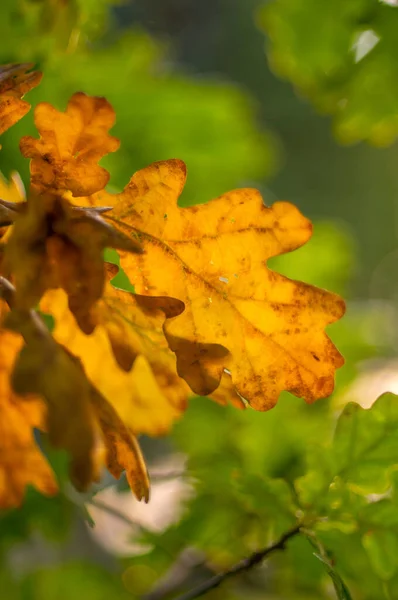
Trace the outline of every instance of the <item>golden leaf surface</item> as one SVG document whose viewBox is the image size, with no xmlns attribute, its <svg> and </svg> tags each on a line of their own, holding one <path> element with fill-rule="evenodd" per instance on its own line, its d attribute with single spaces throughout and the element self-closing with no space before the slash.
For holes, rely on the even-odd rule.
<svg viewBox="0 0 398 600">
<path fill-rule="evenodd" d="M 21 179 L 17 172 L 12 172 L 9 181 L 0 173 L 0 274 L 3 274 L 3 263 L 7 230 L 7 226 L 13 223 L 17 217 L 18 213 L 18 209 L 15 208 L 25 201 L 25 190 Z"/>
<path fill-rule="evenodd" d="M 37 316 L 33 312 L 13 311 L 8 314 L 4 324 L 8 328 L 21 334 L 26 342 L 16 360 L 12 375 L 12 385 L 15 392 L 22 396 L 30 394 L 40 395 L 46 401 L 48 412 L 46 427 L 50 443 L 55 447 L 67 450 L 71 457 L 71 478 L 77 489 L 85 489 L 93 479 L 94 468 L 93 453 L 95 442 L 95 423 L 93 411 L 90 402 L 90 387 L 77 360 L 54 341 Z"/>
<path fill-rule="evenodd" d="M 5 509 L 19 506 L 22 502 L 27 485 L 32 485 L 43 494 L 51 496 L 57 493 L 58 489 L 53 473 L 45 458 L 36 445 L 33 435 L 33 427 L 42 428 L 45 418 L 45 406 L 39 397 L 32 396 L 25 400 L 21 398 L 10 388 L 10 375 L 15 359 L 19 352 L 23 343 L 21 338 L 17 334 L 1 329 L 0 334 L 0 508 Z"/>
<path fill-rule="evenodd" d="M 104 98 L 87 96 L 83 93 L 76 93 L 70 98 L 65 112 L 58 111 L 48 103 L 40 103 L 34 111 L 35 123 L 40 135 L 39 140 L 29 136 L 22 137 L 20 144 L 21 151 L 24 156 L 32 159 L 30 167 L 31 173 L 31 184 L 40 191 L 60 192 L 70 190 L 74 196 L 89 195 L 104 188 L 109 179 L 109 173 L 97 164 L 103 156 L 118 149 L 119 141 L 108 133 L 115 121 L 115 114 L 112 107 Z"/>
<path fill-rule="evenodd" d="M 192 393 L 186 382 L 177 375 L 175 355 L 170 351 L 162 329 L 166 316 L 162 308 L 163 300 L 167 300 L 174 313 L 178 314 L 183 308 L 182 303 L 175 301 L 173 306 L 170 299 L 153 298 L 150 310 L 141 302 L 149 299 L 115 288 L 109 282 L 101 299 L 94 308 L 93 315 L 97 326 L 91 335 L 85 335 L 80 329 L 68 308 L 67 297 L 61 290 L 48 291 L 40 305 L 43 311 L 52 315 L 56 321 L 53 333 L 56 340 L 67 348 L 82 361 L 86 374 L 100 392 L 116 410 L 124 423 L 134 434 L 163 435 L 186 409 L 188 399 Z M 226 375 L 214 399 L 222 403 L 232 402 L 241 408 L 242 403 Z M 109 265 L 110 276 L 115 275 L 114 265 Z"/>
<path fill-rule="evenodd" d="M 15 171 L 13 171 L 10 176 L 9 180 L 6 179 L 2 173 L 0 173 L 0 199 L 7 202 L 11 203 L 16 204 L 26 201 L 26 195 L 23 183 L 19 174 Z"/>
<path fill-rule="evenodd" d="M 140 308 L 134 295 L 117 290 L 108 284 L 97 308 L 98 324 L 93 333 L 86 335 L 81 331 L 68 308 L 66 295 L 60 290 L 48 291 L 40 305 L 42 310 L 55 318 L 54 337 L 57 341 L 66 347 L 82 361 L 86 374 L 100 392 L 114 407 L 125 424 L 136 434 L 160 435 L 168 431 L 171 425 L 185 409 L 190 390 L 187 384 L 176 374 L 175 357 L 168 347 L 161 328 L 166 316 L 160 311 L 147 316 Z M 119 346 L 119 354 L 126 369 L 121 368 L 115 358 L 112 349 L 112 343 Z M 120 296 L 125 296 L 126 300 L 120 300 Z"/>
<path fill-rule="evenodd" d="M 0 134 L 3 133 L 22 118 L 30 110 L 30 104 L 22 99 L 24 95 L 40 83 L 42 76 L 40 72 L 30 70 L 34 65 L 30 63 L 24 64 L 10 64 L 0 66 Z"/>
<path fill-rule="evenodd" d="M 228 369 L 238 392 L 256 409 L 266 410 L 274 406 L 281 392 L 287 390 L 309 402 L 330 394 L 333 390 L 335 369 L 343 365 L 343 359 L 324 331 L 325 326 L 339 319 L 345 311 L 344 302 L 337 295 L 300 282 L 290 280 L 267 268 L 267 259 L 298 248 L 311 238 L 312 225 L 291 203 L 279 202 L 266 208 L 258 191 L 251 189 L 241 189 L 230 192 L 204 205 L 178 208 L 177 201 L 185 183 L 186 171 L 184 163 L 176 159 L 153 164 L 135 174 L 122 193 L 112 196 L 104 191 L 97 194 L 90 202 L 114 207 L 104 217 L 133 239 L 139 240 L 145 251 L 136 257 L 120 251 L 121 263 L 139 295 L 179 299 L 186 307 L 181 314 L 167 320 L 164 329 L 170 347 L 177 355 L 178 372 L 196 393 L 208 394 L 217 388 L 224 369 Z M 146 302 L 149 310 L 152 299 L 148 298 Z"/>
</svg>

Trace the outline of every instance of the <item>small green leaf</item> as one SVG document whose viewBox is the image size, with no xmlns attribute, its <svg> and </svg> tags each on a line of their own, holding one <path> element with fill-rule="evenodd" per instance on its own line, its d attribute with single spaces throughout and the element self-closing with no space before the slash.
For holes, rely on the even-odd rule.
<svg viewBox="0 0 398 600">
<path fill-rule="evenodd" d="M 398 569 L 398 536 L 393 532 L 386 530 L 368 531 L 363 537 L 362 542 L 364 547 L 367 552 L 370 562 L 376 574 L 383 580 L 389 580 L 395 575 Z"/>
<path fill-rule="evenodd" d="M 381 396 L 370 409 L 363 409 L 357 404 L 351 403 L 346 406 L 338 422 L 333 443 L 333 454 L 335 466 L 335 474 L 338 475 L 352 487 L 361 493 L 383 493 L 388 489 L 391 483 L 390 475 L 392 470 L 398 462 L 398 397 L 389 393 Z"/>
<path fill-rule="evenodd" d="M 318 554 L 314 553 L 315 556 L 323 563 L 328 574 L 332 580 L 335 591 L 339 600 L 352 600 L 352 597 L 347 587 L 344 582 L 340 576 L 335 570 L 329 561 Z"/>
<path fill-rule="evenodd" d="M 325 493 L 329 487 L 334 475 L 334 467 L 331 454 L 330 449 L 324 448 L 317 446 L 311 446 L 307 456 L 307 473 L 295 481 L 295 488 L 299 497 L 302 506 L 307 509 L 317 502 L 320 498 L 323 499 Z"/>
<path fill-rule="evenodd" d="M 306 537 L 315 550 L 314 555 L 318 560 L 322 562 L 333 583 L 334 588 L 336 592 L 338 600 L 352 600 L 351 594 L 341 577 L 334 568 L 334 566 L 321 542 L 312 531 L 307 531 Z"/>
<path fill-rule="evenodd" d="M 240 472 L 233 483 L 244 508 L 247 514 L 254 515 L 258 518 L 262 528 L 269 528 L 272 532 L 274 537 L 280 536 L 297 522 L 298 512 L 299 508 L 294 500 L 291 489 L 286 481 L 282 479 L 274 479 L 257 476 Z"/>
<path fill-rule="evenodd" d="M 308 469 L 306 474 L 294 482 L 302 506 L 307 509 L 316 506 L 328 512 L 333 511 L 339 502 L 339 496 L 344 495 L 346 487 L 357 494 L 385 493 L 391 486 L 398 459 L 398 397 L 388 392 L 380 397 L 370 409 L 363 409 L 360 405 L 353 403 L 347 405 L 338 420 L 332 445 L 328 448 L 311 448 L 308 458 Z"/>
<path fill-rule="evenodd" d="M 358 517 L 361 522 L 366 524 L 371 529 L 377 528 L 394 530 L 398 535 L 398 507 L 396 503 L 391 501 L 391 499 L 384 498 L 378 501 L 370 503 L 360 511 Z"/>
</svg>

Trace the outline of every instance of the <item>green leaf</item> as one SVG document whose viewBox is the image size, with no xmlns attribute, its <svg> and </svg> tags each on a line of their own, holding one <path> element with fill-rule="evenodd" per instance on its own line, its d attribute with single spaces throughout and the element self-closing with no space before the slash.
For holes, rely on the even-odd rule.
<svg viewBox="0 0 398 600">
<path fill-rule="evenodd" d="M 376 574 L 383 580 L 389 580 L 395 575 L 398 569 L 398 535 L 388 530 L 380 530 L 378 531 L 370 531 L 365 534 L 362 539 L 363 546 L 367 552 L 371 564 Z"/>
<path fill-rule="evenodd" d="M 371 502 L 361 509 L 357 518 L 369 528 L 384 528 L 389 529 L 398 534 L 398 507 L 396 503 L 391 501 L 391 499 L 385 498 L 376 502 Z"/>
<path fill-rule="evenodd" d="M 351 595 L 347 587 L 344 582 L 340 576 L 336 571 L 328 560 L 316 553 L 313 554 L 323 563 L 328 574 L 332 580 L 335 591 L 339 600 L 352 600 Z"/>
<path fill-rule="evenodd" d="M 393 471 L 398 463 L 398 397 L 388 392 L 380 397 L 370 409 L 364 409 L 358 404 L 350 403 L 345 407 L 338 421 L 332 445 L 327 449 L 312 449 L 308 459 L 308 469 L 306 475 L 298 479 L 295 484 L 301 503 L 306 507 L 319 503 L 324 507 L 328 506 L 332 508 L 333 500 L 332 496 L 335 488 L 342 490 L 346 485 L 352 491 L 360 494 L 385 493 L 391 485 Z"/>
<path fill-rule="evenodd" d="M 292 491 L 287 482 L 282 479 L 274 479 L 251 475 L 241 472 L 235 479 L 234 483 L 236 487 L 244 509 L 249 514 L 255 515 L 262 529 L 267 529 L 270 533 L 270 537 L 277 538 L 284 534 L 285 532 L 297 523 L 298 517 L 298 507 L 293 496 Z"/>
<path fill-rule="evenodd" d="M 310 98 L 320 111 L 335 115 L 334 127 L 338 137 L 343 143 L 351 143 L 364 139 L 381 146 L 390 145 L 398 135 L 398 120 L 396 110 L 398 103 L 398 63 L 396 59 L 398 48 L 398 13 L 397 8 L 375 0 L 329 0 L 323 3 L 316 0 L 275 0 L 266 5 L 260 14 L 261 24 L 269 36 L 268 57 L 274 71 L 294 84 L 300 92 Z"/>
<path fill-rule="evenodd" d="M 391 473 L 398 461 L 398 397 L 390 393 L 381 396 L 370 409 L 362 409 L 359 404 L 351 403 L 346 406 L 338 421 L 333 443 L 334 475 L 338 475 L 354 489 L 362 493 L 381 493 L 386 491 L 391 483 Z"/>
<path fill-rule="evenodd" d="M 295 481 L 295 487 L 302 506 L 308 508 L 324 497 L 324 493 L 328 490 L 334 475 L 334 467 L 330 450 L 328 449 L 313 445 L 310 445 L 307 457 L 307 470 L 306 474 Z"/>
<path fill-rule="evenodd" d="M 317 537 L 314 532 L 308 530 L 306 537 L 309 542 L 315 549 L 314 555 L 324 566 L 328 574 L 332 580 L 335 591 L 339 600 L 353 600 L 347 587 L 339 574 L 335 569 L 333 564 L 321 542 Z"/>
</svg>

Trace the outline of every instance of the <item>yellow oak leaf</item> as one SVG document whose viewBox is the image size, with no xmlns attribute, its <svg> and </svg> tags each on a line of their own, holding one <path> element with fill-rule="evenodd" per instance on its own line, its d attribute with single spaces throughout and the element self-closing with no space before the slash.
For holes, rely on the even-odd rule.
<svg viewBox="0 0 398 600">
<path fill-rule="evenodd" d="M 141 297 L 116 288 L 108 282 L 103 295 L 94 308 L 94 320 L 97 326 L 92 334 L 86 335 L 81 331 L 68 308 L 67 297 L 61 290 L 48 291 L 40 304 L 41 309 L 55 318 L 55 327 L 53 331 L 54 338 L 80 359 L 89 378 L 104 397 L 114 406 L 122 420 L 133 433 L 155 436 L 165 434 L 186 409 L 188 399 L 192 393 L 185 381 L 177 375 L 175 355 L 170 351 L 162 329 L 166 316 L 162 308 L 162 298 L 154 298 L 150 311 L 141 304 Z M 228 401 L 243 406 L 227 376 L 217 391 L 217 401 L 224 403 Z M 173 309 L 176 314 L 183 308 L 180 302 L 175 301 Z M 112 277 L 115 272 L 113 265 L 108 267 Z"/>
<path fill-rule="evenodd" d="M 22 118 L 30 110 L 30 104 L 22 99 L 24 95 L 40 83 L 42 76 L 40 72 L 30 70 L 34 65 L 30 63 L 24 64 L 10 64 L 0 66 L 0 134 L 3 133 Z"/>
<path fill-rule="evenodd" d="M 25 342 L 15 361 L 11 377 L 12 389 L 21 396 L 37 395 L 45 400 L 48 409 L 45 427 L 51 444 L 55 447 L 67 450 L 71 456 L 70 471 L 71 479 L 77 489 L 84 490 L 97 476 L 96 448 L 101 438 L 106 448 L 106 463 L 111 473 L 118 477 L 122 470 L 126 470 L 127 477 L 138 499 L 149 498 L 149 482 L 144 462 L 137 442 L 127 429 L 114 409 L 88 380 L 79 359 L 53 339 L 36 312 L 13 309 L 4 318 L 4 327 L 20 334 Z M 12 307 L 14 292 L 11 285 L 2 278 L 2 295 Z"/>
<path fill-rule="evenodd" d="M 117 412 L 111 404 L 93 387 L 93 391 L 91 399 L 92 405 L 96 413 L 106 449 L 106 465 L 111 474 L 118 479 L 125 470 L 128 483 L 138 500 L 144 499 L 147 503 L 149 499 L 149 479 L 143 456 L 137 441 L 120 418 Z"/>
<path fill-rule="evenodd" d="M 239 393 L 257 410 L 266 410 L 274 406 L 281 392 L 286 390 L 310 402 L 330 394 L 333 390 L 335 369 L 343 365 L 343 358 L 325 333 L 324 327 L 342 317 L 345 309 L 344 302 L 336 294 L 282 276 L 267 267 L 267 259 L 298 248 L 311 237 L 312 225 L 291 203 L 277 202 L 271 207 L 265 206 L 258 191 L 251 189 L 235 190 L 203 205 L 179 209 L 177 201 L 185 183 L 186 171 L 184 163 L 176 159 L 153 164 L 135 174 L 122 193 L 112 196 L 103 191 L 90 201 L 114 207 L 104 218 L 144 246 L 144 253 L 138 256 L 120 252 L 122 268 L 126 271 L 138 294 L 180 300 L 186 306 L 182 313 L 166 321 L 164 329 L 170 348 L 176 353 L 178 372 L 196 393 L 208 394 L 217 388 L 224 369 L 230 371 L 233 383 Z M 152 299 L 148 299 L 148 311 Z"/>
<path fill-rule="evenodd" d="M 86 335 L 81 331 L 68 308 L 67 298 L 64 292 L 57 290 L 47 292 L 40 305 L 41 310 L 52 315 L 55 319 L 54 338 L 80 359 L 87 375 L 99 391 L 114 407 L 124 422 L 132 432 L 159 435 L 165 433 L 186 408 L 186 402 L 190 392 L 188 385 L 176 374 L 175 357 L 168 347 L 161 328 L 165 318 L 161 311 L 147 315 L 140 308 L 134 295 L 114 289 L 109 282 L 97 309 L 98 324 L 93 333 Z M 125 370 L 120 367 L 112 352 L 111 339 L 115 342 L 116 337 L 123 339 L 131 363 L 125 365 Z M 119 300 L 122 295 L 126 295 L 126 301 Z"/>
<path fill-rule="evenodd" d="M 93 479 L 94 467 L 93 453 L 95 444 L 95 420 L 90 402 L 91 388 L 77 359 L 57 345 L 41 322 L 38 316 L 32 312 L 12 310 L 7 316 L 4 326 L 21 334 L 26 342 L 16 360 L 11 380 L 14 391 L 22 396 L 30 394 L 41 395 L 45 400 L 48 408 L 47 427 L 50 442 L 54 447 L 65 449 L 71 454 L 71 478 L 77 489 L 85 489 Z"/>
<path fill-rule="evenodd" d="M 3 274 L 3 263 L 5 248 L 7 230 L 7 226 L 14 222 L 18 214 L 18 209 L 25 200 L 25 190 L 21 179 L 17 172 L 13 172 L 10 177 L 10 181 L 7 181 L 5 177 L 0 173 L 0 274 Z"/>
<path fill-rule="evenodd" d="M 103 156 L 118 149 L 119 141 L 108 133 L 115 121 L 115 114 L 112 107 L 104 98 L 87 96 L 83 93 L 76 93 L 70 98 L 65 112 L 58 111 L 46 102 L 38 104 L 34 111 L 35 123 L 40 135 L 39 140 L 29 136 L 22 137 L 20 144 L 21 151 L 24 156 L 32 159 L 30 164 L 31 176 L 31 184 L 40 191 L 60 192 L 70 190 L 74 196 L 89 195 L 104 188 L 109 179 L 109 173 L 97 164 Z"/>
<path fill-rule="evenodd" d="M 240 397 L 235 388 L 232 382 L 232 379 L 229 372 L 225 369 L 222 375 L 221 381 L 217 389 L 211 392 L 210 398 L 219 404 L 225 406 L 231 404 L 237 408 L 241 410 L 245 410 L 247 405 L 243 398 Z"/>
<path fill-rule="evenodd" d="M 103 251 L 106 247 L 122 248 L 134 252 L 141 252 L 139 242 L 133 241 L 106 222 L 97 211 L 73 206 L 63 197 L 48 193 L 39 194 L 31 192 L 27 202 L 20 204 L 12 227 L 6 237 L 2 267 L 3 275 L 10 279 L 16 287 L 14 303 L 20 308 L 28 309 L 35 306 L 45 291 L 50 288 L 62 287 L 68 294 L 70 307 L 84 331 L 89 332 L 94 328 L 89 315 L 91 306 L 102 296 L 105 277 Z"/>
<path fill-rule="evenodd" d="M 43 494 L 51 496 L 57 493 L 58 489 L 53 473 L 45 458 L 36 445 L 33 434 L 33 427 L 42 428 L 45 420 L 45 406 L 41 399 L 33 395 L 25 400 L 21 398 L 10 388 L 10 377 L 15 359 L 19 352 L 23 343 L 21 337 L 14 333 L 0 328 L 0 509 L 18 507 L 22 502 L 27 485 L 32 485 Z"/>
</svg>

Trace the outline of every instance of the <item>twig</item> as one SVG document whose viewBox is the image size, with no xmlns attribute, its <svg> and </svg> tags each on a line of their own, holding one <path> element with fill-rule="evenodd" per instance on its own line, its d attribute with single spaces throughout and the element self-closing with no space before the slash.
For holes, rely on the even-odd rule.
<svg viewBox="0 0 398 600">
<path fill-rule="evenodd" d="M 128 525 L 133 529 L 138 530 L 144 530 L 145 528 L 140 524 L 134 521 L 129 517 L 120 511 L 116 508 L 100 500 L 92 498 L 87 503 L 92 506 L 109 514 L 110 515 L 115 517 L 122 521 Z"/>
<path fill-rule="evenodd" d="M 299 534 L 302 525 L 300 524 L 284 534 L 278 541 L 262 550 L 254 552 L 248 557 L 240 561 L 229 569 L 228 570 L 214 576 L 208 580 L 184 594 L 179 596 L 174 600 L 193 600 L 220 586 L 225 580 L 238 574 L 251 569 L 253 567 L 259 564 L 272 553 L 277 550 L 283 550 L 288 540 Z"/>
</svg>

